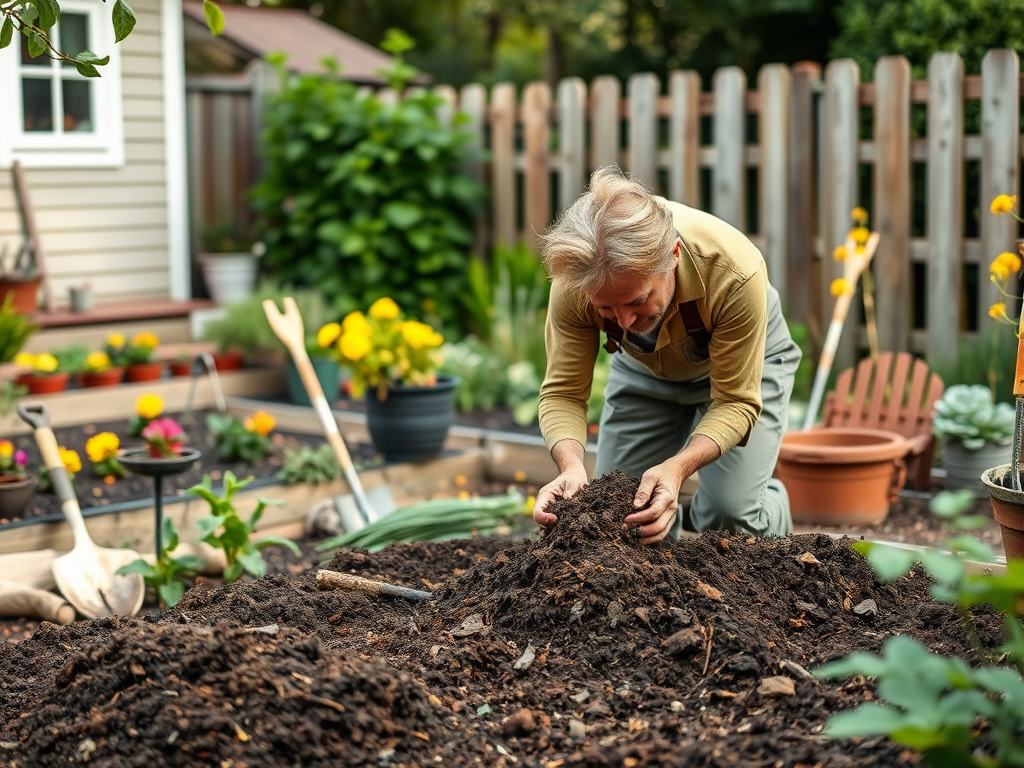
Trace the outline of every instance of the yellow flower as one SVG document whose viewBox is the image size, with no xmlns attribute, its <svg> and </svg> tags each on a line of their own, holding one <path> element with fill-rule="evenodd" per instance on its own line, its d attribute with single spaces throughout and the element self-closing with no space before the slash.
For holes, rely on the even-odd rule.
<svg viewBox="0 0 1024 768">
<path fill-rule="evenodd" d="M 41 372 L 55 372 L 58 367 L 58 361 L 54 356 L 48 353 L 42 353 L 35 357 L 34 366 L 35 370 Z"/>
<path fill-rule="evenodd" d="M 14 445 L 10 441 L 4 440 L 0 440 L 0 457 L 9 457 L 13 455 L 14 449 Z"/>
<path fill-rule="evenodd" d="M 338 342 L 338 347 L 342 355 L 347 359 L 353 361 L 358 361 L 363 359 L 371 350 L 372 345 L 368 336 L 362 333 L 345 331 Z"/>
<path fill-rule="evenodd" d="M 988 312 L 990 317 L 995 319 L 999 319 L 1006 316 L 1006 307 L 1005 303 L 999 302 L 991 305 Z"/>
<path fill-rule="evenodd" d="M 380 362 L 385 365 L 391 365 L 395 360 L 395 356 L 392 350 L 384 349 L 380 350 L 378 354 Z"/>
<path fill-rule="evenodd" d="M 865 227 L 859 226 L 850 230 L 849 237 L 856 243 L 862 245 L 866 243 L 870 235 L 869 230 Z"/>
<path fill-rule="evenodd" d="M 867 224 L 868 218 L 868 213 L 863 207 L 857 206 L 851 212 L 851 219 L 857 224 L 862 226 Z"/>
<path fill-rule="evenodd" d="M 357 333 L 365 335 L 369 335 L 372 330 L 364 314 L 359 311 L 355 311 L 346 316 L 343 320 L 342 325 L 342 329 L 343 333 Z"/>
<path fill-rule="evenodd" d="M 163 412 L 164 402 L 160 396 L 153 394 L 143 394 L 137 400 L 135 406 L 136 414 L 145 419 L 154 419 Z"/>
<path fill-rule="evenodd" d="M 331 348 L 341 335 L 342 329 L 340 323 L 330 323 L 321 327 L 317 335 L 317 345 L 324 349 Z"/>
<path fill-rule="evenodd" d="M 428 346 L 435 346 L 433 337 L 436 335 L 432 327 L 416 321 L 410 321 L 403 324 L 401 331 L 404 340 L 413 350 L 418 350 Z"/>
<path fill-rule="evenodd" d="M 132 346 L 139 347 L 145 347 L 151 349 L 155 349 L 159 344 L 159 338 L 151 332 L 141 332 L 132 337 Z"/>
<path fill-rule="evenodd" d="M 86 444 L 86 453 L 92 463 L 98 463 L 115 456 L 120 446 L 119 439 L 116 434 L 109 432 L 101 432 L 90 438 Z"/>
<path fill-rule="evenodd" d="M 16 355 L 14 362 L 20 366 L 34 367 L 35 363 L 35 355 L 28 353 L 20 353 Z"/>
<path fill-rule="evenodd" d="M 98 372 L 107 370 L 111 365 L 111 361 L 108 355 L 103 352 L 92 352 L 86 357 L 85 366 L 87 370 Z"/>
<path fill-rule="evenodd" d="M 830 286 L 830 291 L 833 296 L 838 297 L 846 294 L 853 293 L 849 282 L 844 278 L 838 278 L 833 280 Z"/>
<path fill-rule="evenodd" d="M 113 348 L 120 348 L 124 346 L 126 342 L 126 339 L 124 335 L 119 333 L 111 333 L 106 338 L 106 344 Z"/>
<path fill-rule="evenodd" d="M 66 471 L 70 474 L 74 474 L 80 471 L 82 467 L 80 458 L 77 452 L 67 449 L 59 445 L 59 454 L 60 460 Z"/>
<path fill-rule="evenodd" d="M 1022 262 L 1020 257 L 1015 254 L 1008 252 L 1002 252 L 996 259 L 993 264 L 999 263 L 1005 269 L 1007 278 L 1010 274 L 1015 274 L 1021 270 Z"/>
<path fill-rule="evenodd" d="M 833 253 L 834 259 L 839 262 L 843 262 L 847 257 L 847 250 L 844 244 L 836 247 Z"/>
<path fill-rule="evenodd" d="M 1004 194 L 1000 194 L 992 201 L 990 209 L 992 213 L 997 215 L 1011 212 L 1016 205 L 1017 200 L 1016 196 Z"/>
<path fill-rule="evenodd" d="M 383 297 L 374 302 L 369 309 L 369 316 L 376 319 L 393 320 L 397 318 L 399 314 L 399 309 L 396 303 L 391 299 L 387 297 Z"/>
<path fill-rule="evenodd" d="M 990 267 L 990 272 L 993 280 L 1003 281 L 1007 280 L 1011 273 L 1009 266 L 1005 260 L 1000 256 L 991 262 Z"/>
<path fill-rule="evenodd" d="M 276 420 L 272 415 L 264 411 L 258 411 L 245 419 L 244 425 L 247 430 L 264 436 L 270 433 L 276 425 Z"/>
</svg>

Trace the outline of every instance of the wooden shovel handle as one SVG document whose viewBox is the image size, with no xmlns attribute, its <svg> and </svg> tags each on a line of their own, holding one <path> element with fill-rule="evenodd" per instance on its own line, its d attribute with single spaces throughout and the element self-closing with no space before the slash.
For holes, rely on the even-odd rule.
<svg viewBox="0 0 1024 768">
<path fill-rule="evenodd" d="M 1014 397 L 1020 397 L 1024 396 L 1024 314 L 1023 312 L 1018 330 L 1018 346 L 1016 360 L 1016 367 L 1013 391 Z"/>
</svg>

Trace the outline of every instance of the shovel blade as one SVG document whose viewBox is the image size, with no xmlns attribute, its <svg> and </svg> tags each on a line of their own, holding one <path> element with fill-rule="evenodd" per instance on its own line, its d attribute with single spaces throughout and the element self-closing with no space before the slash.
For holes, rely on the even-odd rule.
<svg viewBox="0 0 1024 768">
<path fill-rule="evenodd" d="M 367 522 L 360 510 L 356 498 L 350 494 L 335 497 L 334 501 L 344 532 L 353 532 L 361 529 L 366 526 Z M 368 505 L 367 513 L 372 523 L 394 510 L 396 506 L 390 489 L 385 483 L 371 489 L 365 494 Z"/>
<path fill-rule="evenodd" d="M 97 618 L 115 615 L 135 616 L 141 607 L 145 594 L 145 585 L 141 574 L 132 574 L 124 576 L 115 575 L 116 570 L 140 558 L 139 554 L 133 550 L 105 548 L 75 548 L 69 553 L 55 559 L 52 564 L 52 572 L 59 591 L 77 611 L 88 618 Z"/>
</svg>

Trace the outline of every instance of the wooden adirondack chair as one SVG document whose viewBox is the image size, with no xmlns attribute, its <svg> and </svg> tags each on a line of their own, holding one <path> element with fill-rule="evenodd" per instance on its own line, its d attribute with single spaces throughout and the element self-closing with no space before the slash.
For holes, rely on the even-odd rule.
<svg viewBox="0 0 1024 768">
<path fill-rule="evenodd" d="M 928 490 L 935 442 L 932 430 L 932 414 L 934 403 L 942 396 L 944 384 L 941 378 L 930 370 L 925 362 L 906 352 L 882 352 L 877 361 L 868 358 L 839 374 L 833 391 L 826 395 L 820 427 L 853 427 L 883 430 L 899 433 L 909 441 L 911 447 L 905 459 L 907 466 L 907 486 L 922 491 Z"/>
</svg>

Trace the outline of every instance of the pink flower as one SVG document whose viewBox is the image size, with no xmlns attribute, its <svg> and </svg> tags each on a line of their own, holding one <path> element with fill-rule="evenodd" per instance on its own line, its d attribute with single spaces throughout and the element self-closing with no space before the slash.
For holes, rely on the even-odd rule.
<svg viewBox="0 0 1024 768">
<path fill-rule="evenodd" d="M 28 461 L 28 456 L 26 452 L 22 450 L 18 450 L 14 453 L 13 460 L 15 465 L 23 469 L 27 465 Z"/>
<path fill-rule="evenodd" d="M 184 446 L 184 442 L 187 438 L 181 426 L 173 420 L 168 418 L 153 419 L 143 430 L 141 436 L 146 442 L 151 456 L 155 458 L 173 457 L 180 454 Z"/>
</svg>

